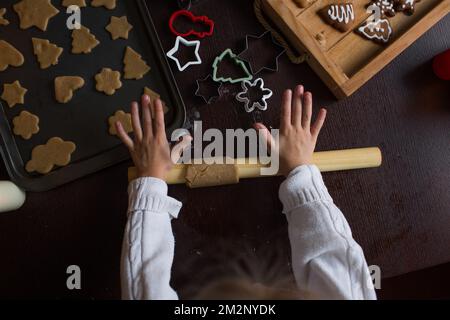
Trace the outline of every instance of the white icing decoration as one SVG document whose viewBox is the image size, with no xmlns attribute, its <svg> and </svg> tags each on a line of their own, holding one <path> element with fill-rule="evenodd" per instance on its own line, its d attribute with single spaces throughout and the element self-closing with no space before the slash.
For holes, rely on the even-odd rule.
<svg viewBox="0 0 450 320">
<path fill-rule="evenodd" d="M 387 19 L 381 19 L 377 21 L 368 21 L 367 24 L 362 26 L 358 29 L 363 35 L 369 39 L 377 39 L 387 43 L 392 33 L 392 29 Z M 383 23 L 386 23 L 388 27 L 387 33 L 385 36 L 384 32 L 386 31 L 382 26 Z M 369 34 L 365 31 L 368 29 L 372 34 Z"/>
<path fill-rule="evenodd" d="M 355 19 L 354 11 L 353 6 L 352 4 L 345 4 L 343 5 L 333 5 L 329 7 L 328 14 L 329 18 L 334 21 L 338 21 L 340 23 L 345 22 L 343 23 L 347 24 Z"/>
</svg>

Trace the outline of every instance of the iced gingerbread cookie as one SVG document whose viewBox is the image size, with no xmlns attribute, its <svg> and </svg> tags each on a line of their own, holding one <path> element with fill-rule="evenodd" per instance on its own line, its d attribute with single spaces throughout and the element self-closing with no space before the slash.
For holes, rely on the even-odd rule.
<svg viewBox="0 0 450 320">
<path fill-rule="evenodd" d="M 82 25 L 81 28 L 73 30 L 72 35 L 72 53 L 76 54 L 80 54 L 82 53 L 87 54 L 91 52 L 95 47 L 99 45 L 100 42 L 96 39 L 95 35 L 91 34 L 90 30 Z"/>
<path fill-rule="evenodd" d="M 6 15 L 6 9 L 4 8 L 0 8 L 0 24 L 1 26 L 5 26 L 9 25 L 9 21 L 5 18 L 4 17 L 5 13 Z"/>
<path fill-rule="evenodd" d="M 50 66 L 58 64 L 58 60 L 60 56 L 63 52 L 63 48 L 59 47 L 54 44 L 50 43 L 48 40 L 36 38 L 32 38 L 34 53 L 37 57 L 38 61 L 40 64 L 41 69 L 45 69 L 50 67 Z"/>
<path fill-rule="evenodd" d="M 74 91 L 78 90 L 84 86 L 85 82 L 83 78 L 75 76 L 63 76 L 55 78 L 54 84 L 55 86 L 55 96 L 56 100 L 60 103 L 67 103 L 72 100 Z"/>
<path fill-rule="evenodd" d="M 54 137 L 49 140 L 45 145 L 41 145 L 34 148 L 32 152 L 32 156 L 30 161 L 26 165 L 26 171 L 30 173 L 37 172 L 41 174 L 47 174 L 52 171 L 55 166 L 63 167 L 69 164 L 71 160 L 71 156 L 76 149 L 76 145 L 72 142 L 67 142 L 58 137 Z"/>
<path fill-rule="evenodd" d="M 116 91 L 118 89 L 122 87 L 121 76 L 120 72 L 111 70 L 110 68 L 103 68 L 101 72 L 95 76 L 95 79 L 97 83 L 96 88 L 99 92 L 102 92 L 108 95 L 113 95 Z"/>
<path fill-rule="evenodd" d="M 395 1 L 394 4 L 395 10 L 398 12 L 403 12 L 408 15 L 410 15 L 414 14 L 415 10 L 415 4 L 421 0 L 393 0 Z"/>
<path fill-rule="evenodd" d="M 129 35 L 129 33 L 133 28 L 133 27 L 128 21 L 126 16 L 120 17 L 121 18 L 112 16 L 110 24 L 106 27 L 106 30 L 110 32 L 111 35 L 113 40 L 116 40 L 120 38 L 124 39 L 128 39 Z"/>
<path fill-rule="evenodd" d="M 87 6 L 85 0 L 63 0 L 62 5 L 66 7 L 68 7 L 74 5 L 80 7 L 85 7 Z"/>
<path fill-rule="evenodd" d="M 371 4 L 376 6 L 380 8 L 380 12 L 382 17 L 386 16 L 390 17 L 394 17 L 396 14 L 396 12 L 394 6 L 394 0 L 373 0 Z"/>
<path fill-rule="evenodd" d="M 115 9 L 116 5 L 116 0 L 94 0 L 91 2 L 91 6 L 96 7 L 100 7 L 102 6 L 110 10 L 111 10 Z"/>
<path fill-rule="evenodd" d="M 145 87 L 144 90 L 144 94 L 150 97 L 151 101 L 154 101 L 158 99 L 161 99 L 160 95 L 158 93 L 147 87 Z M 168 108 L 166 103 L 165 102 L 161 100 L 163 107 L 164 112 L 165 114 L 169 112 L 169 108 Z"/>
<path fill-rule="evenodd" d="M 17 50 L 17 49 L 7 42 L 3 40 L 0 40 L 0 71 L 4 71 L 5 70 L 10 66 L 18 67 L 24 64 L 24 58 L 21 52 Z"/>
<path fill-rule="evenodd" d="M 138 53 L 131 48 L 127 46 L 125 53 L 124 59 L 123 61 L 125 66 L 124 69 L 124 79 L 135 79 L 137 80 L 142 78 L 145 74 L 149 72 L 151 68 L 147 64 Z"/>
<path fill-rule="evenodd" d="M 47 30 L 48 23 L 50 19 L 58 14 L 59 10 L 55 8 L 52 4 L 50 0 L 23 0 L 18 3 L 16 3 L 13 7 L 20 19 L 20 29 L 26 29 L 35 26 L 43 31 Z"/>
<path fill-rule="evenodd" d="M 22 111 L 19 116 L 15 117 L 13 120 L 14 129 L 13 130 L 14 134 L 21 137 L 26 140 L 29 140 L 32 136 L 40 131 L 39 124 L 39 118 L 36 116 L 26 111 Z"/>
<path fill-rule="evenodd" d="M 133 132 L 132 122 L 131 118 L 131 114 L 125 112 L 121 110 L 119 110 L 112 116 L 108 119 L 109 124 L 110 128 L 109 129 L 109 133 L 112 135 L 117 135 L 117 132 L 115 124 L 118 122 L 120 122 L 127 133 L 129 133 Z"/>
<path fill-rule="evenodd" d="M 327 6 L 321 10 L 321 15 L 326 22 L 331 25 L 338 30 L 342 32 L 345 32 L 349 30 L 353 27 L 355 21 L 355 17 L 354 8 L 352 3 L 340 3 L 336 4 L 332 4 Z"/>
<path fill-rule="evenodd" d="M 9 104 L 7 105 L 11 108 L 18 104 L 24 104 L 24 99 L 26 94 L 28 90 L 27 89 L 22 87 L 19 81 L 15 81 L 14 83 L 10 84 L 4 84 L 4 89 L 1 98 Z"/>
</svg>

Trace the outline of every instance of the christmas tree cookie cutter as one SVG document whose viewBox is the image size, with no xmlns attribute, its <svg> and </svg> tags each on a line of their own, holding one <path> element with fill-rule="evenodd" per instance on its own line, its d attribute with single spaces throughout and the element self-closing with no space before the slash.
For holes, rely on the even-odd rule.
<svg viewBox="0 0 450 320">
<path fill-rule="evenodd" d="M 262 78 L 258 78 L 253 82 L 247 81 L 243 81 L 241 85 L 243 90 L 236 96 L 236 100 L 245 104 L 245 110 L 249 113 L 253 112 L 256 109 L 263 111 L 267 110 L 268 106 L 267 100 L 271 98 L 273 94 L 272 90 L 265 88 L 264 80 Z M 254 89 L 258 89 L 260 95 L 256 101 L 249 91 Z"/>
<path fill-rule="evenodd" d="M 248 81 L 252 80 L 253 76 L 248 69 L 244 61 L 241 60 L 237 55 L 233 53 L 231 49 L 226 49 L 221 55 L 216 58 L 213 64 L 213 80 L 217 82 L 226 82 L 234 84 L 244 81 Z M 218 75 L 219 66 L 223 60 L 227 55 L 231 61 L 237 66 L 241 69 L 245 76 L 239 78 L 225 77 Z"/>
</svg>

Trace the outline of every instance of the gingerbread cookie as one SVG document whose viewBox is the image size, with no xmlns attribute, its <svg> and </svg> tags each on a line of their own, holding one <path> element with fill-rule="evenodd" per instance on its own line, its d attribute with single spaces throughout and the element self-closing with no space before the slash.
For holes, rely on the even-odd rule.
<svg viewBox="0 0 450 320">
<path fill-rule="evenodd" d="M 0 71 L 4 71 L 5 70 L 10 66 L 18 67 L 24 64 L 24 58 L 21 52 L 17 50 L 17 49 L 7 42 L 3 40 L 0 40 Z"/>
<path fill-rule="evenodd" d="M 38 38 L 32 38 L 34 53 L 37 57 L 38 61 L 40 64 L 41 69 L 45 69 L 50 67 L 50 66 L 58 64 L 58 60 L 63 51 L 63 48 L 57 46 L 51 43 L 47 40 Z"/>
<path fill-rule="evenodd" d="M 43 31 L 46 31 L 48 24 L 50 19 L 58 14 L 59 10 L 52 5 L 50 0 L 23 0 L 13 6 L 14 9 L 17 13 L 20 19 L 20 29 L 26 29 L 35 26 Z"/>
<path fill-rule="evenodd" d="M 4 89 L 3 93 L 1 97 L 3 100 L 7 102 L 10 108 L 14 107 L 17 104 L 24 104 L 24 99 L 26 94 L 28 90 L 27 89 L 22 87 L 19 81 L 15 81 L 14 83 L 10 84 L 4 84 Z"/>
<path fill-rule="evenodd" d="M 32 152 L 32 156 L 30 161 L 26 165 L 26 171 L 30 173 L 37 172 L 41 174 L 47 174 L 52 171 L 55 166 L 60 166 L 60 167 L 68 165 L 70 163 L 72 154 L 76 149 L 76 145 L 72 142 L 67 142 L 58 137 L 54 137 L 49 140 L 45 145 L 41 145 L 34 148 Z"/>
<path fill-rule="evenodd" d="M 9 21 L 5 18 L 4 17 L 5 13 L 6 15 L 6 10 L 5 8 L 1 8 L 0 11 L 0 25 L 5 26 L 9 25 Z"/>
<path fill-rule="evenodd" d="M 39 118 L 36 116 L 26 111 L 22 111 L 19 116 L 15 117 L 13 120 L 14 129 L 13 130 L 14 134 L 21 137 L 26 140 L 29 140 L 32 136 L 40 131 L 39 124 Z"/>
<path fill-rule="evenodd" d="M 307 8 L 312 5 L 315 1 L 316 0 L 294 0 L 295 3 L 301 8 Z"/>
<path fill-rule="evenodd" d="M 110 128 L 109 129 L 109 133 L 112 135 L 117 135 L 117 132 L 115 124 L 118 122 L 120 122 L 127 133 L 129 133 L 133 132 L 132 122 L 131 118 L 131 114 L 127 113 L 121 110 L 120 110 L 108 119 Z"/>
<path fill-rule="evenodd" d="M 403 12 L 408 15 L 410 15 L 414 14 L 415 10 L 415 6 L 418 1 L 419 3 L 419 0 L 393 0 L 395 1 L 394 4 L 395 10 L 398 12 Z"/>
<path fill-rule="evenodd" d="M 150 97 L 151 101 L 154 101 L 158 99 L 161 99 L 160 95 L 154 91 L 147 87 L 145 87 L 144 90 L 144 94 Z M 169 109 L 164 101 L 161 100 L 163 107 L 164 112 L 166 115 L 169 111 Z"/>
<path fill-rule="evenodd" d="M 96 87 L 96 88 L 99 92 L 103 92 L 108 95 L 113 95 L 116 91 L 118 89 L 122 87 L 121 76 L 120 72 L 111 70 L 110 68 L 103 68 L 101 72 L 95 76 L 96 82 L 97 82 Z"/>
<path fill-rule="evenodd" d="M 124 79 L 135 79 L 137 80 L 142 78 L 145 74 L 149 72 L 151 68 L 149 67 L 139 54 L 129 47 L 127 46 L 123 62 L 125 66 L 124 69 Z"/>
<path fill-rule="evenodd" d="M 68 7 L 74 5 L 80 7 L 85 7 L 87 6 L 85 0 L 63 0 L 62 5 L 66 7 Z"/>
<path fill-rule="evenodd" d="M 354 8 L 352 3 L 339 3 L 337 4 L 332 4 L 327 6 L 321 10 L 321 15 L 326 22 L 331 25 L 338 30 L 342 32 L 346 32 L 352 28 L 355 21 L 355 17 Z"/>
<path fill-rule="evenodd" d="M 357 30 L 357 33 L 375 42 L 383 44 L 388 43 L 393 32 L 392 28 L 388 19 L 383 19 L 372 21 L 368 20 L 361 25 Z"/>
<path fill-rule="evenodd" d="M 76 54 L 80 54 L 82 53 L 86 54 L 91 52 L 100 42 L 96 39 L 95 35 L 91 34 L 90 30 L 82 25 L 81 28 L 73 30 L 72 35 L 72 53 Z"/>
<path fill-rule="evenodd" d="M 96 7 L 100 7 L 102 6 L 110 10 L 111 10 L 115 9 L 116 5 L 116 0 L 94 0 L 91 2 L 91 6 Z"/>
<path fill-rule="evenodd" d="M 55 88 L 55 96 L 56 100 L 60 103 L 68 103 L 73 97 L 73 93 L 84 86 L 85 82 L 83 78 L 75 76 L 62 76 L 55 78 L 54 82 Z"/>
<path fill-rule="evenodd" d="M 112 15 L 110 24 L 106 27 L 106 30 L 110 32 L 111 35 L 113 40 L 116 40 L 120 38 L 127 39 L 128 39 L 129 35 L 129 33 L 133 28 L 133 27 L 128 21 L 126 16 L 120 17 L 121 18 L 113 16 Z"/>
<path fill-rule="evenodd" d="M 397 14 L 396 13 L 394 6 L 394 0 L 372 0 L 372 5 L 374 5 L 380 8 L 380 12 L 382 17 L 384 16 L 393 17 Z"/>
</svg>

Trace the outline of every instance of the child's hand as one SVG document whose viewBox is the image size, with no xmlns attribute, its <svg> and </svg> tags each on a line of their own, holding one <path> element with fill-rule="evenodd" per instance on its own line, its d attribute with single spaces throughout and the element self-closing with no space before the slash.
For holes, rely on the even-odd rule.
<svg viewBox="0 0 450 320">
<path fill-rule="evenodd" d="M 259 123 L 255 124 L 255 128 L 265 132 L 266 140 L 271 150 L 279 153 L 280 159 L 280 173 L 286 176 L 294 169 L 299 166 L 312 164 L 312 158 L 315 148 L 318 136 L 326 118 L 327 113 L 325 109 L 321 109 L 315 122 L 311 127 L 312 109 L 312 94 L 309 92 L 304 92 L 303 86 L 297 86 L 294 93 L 290 90 L 286 90 L 283 96 L 281 116 L 280 133 L 279 145 L 276 145 L 268 130 L 263 124 Z"/>
<path fill-rule="evenodd" d="M 171 150 L 166 136 L 163 107 L 161 100 L 151 101 L 147 95 L 142 96 L 142 126 L 139 114 L 138 102 L 132 102 L 131 109 L 132 123 L 134 134 L 134 142 L 126 132 L 120 122 L 116 122 L 116 128 L 119 136 L 122 141 L 128 148 L 134 163 L 137 169 L 138 177 L 153 177 L 165 180 L 168 173 L 179 159 L 183 150 L 190 145 L 192 138 L 186 135 L 181 142 L 177 145 L 177 151 L 172 160 L 171 155 Z M 154 116 L 152 120 L 152 113 Z"/>
</svg>

